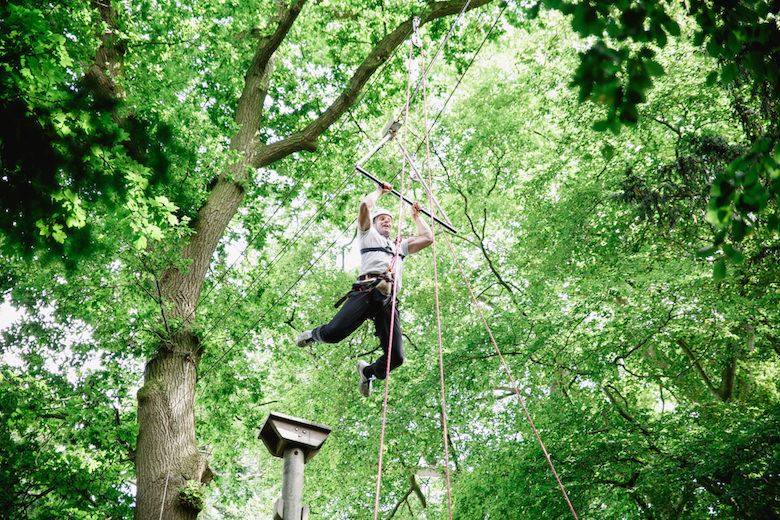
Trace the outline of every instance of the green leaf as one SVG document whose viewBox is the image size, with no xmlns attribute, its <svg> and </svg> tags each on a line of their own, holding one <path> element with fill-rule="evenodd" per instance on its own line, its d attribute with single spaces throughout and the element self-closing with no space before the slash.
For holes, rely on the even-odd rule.
<svg viewBox="0 0 780 520">
<path fill-rule="evenodd" d="M 724 258 L 719 258 L 713 265 L 713 278 L 717 281 L 722 281 L 726 276 L 726 266 Z"/>
<path fill-rule="evenodd" d="M 714 58 L 718 58 L 722 54 L 722 50 L 719 44 L 715 40 L 711 38 L 706 45 L 707 51 L 710 56 Z"/>
<path fill-rule="evenodd" d="M 649 74 L 655 76 L 662 76 L 665 72 L 663 66 L 658 63 L 657 61 L 653 60 L 649 60 L 645 63 Z"/>
<path fill-rule="evenodd" d="M 780 219 L 777 214 L 772 213 L 774 214 L 769 215 L 768 219 L 767 220 L 767 225 L 770 230 L 776 230 L 780 229 Z"/>
<path fill-rule="evenodd" d="M 676 37 L 680 36 L 681 32 L 679 24 L 675 21 L 668 17 L 667 17 L 661 22 L 670 35 Z"/>
<path fill-rule="evenodd" d="M 739 265 L 743 264 L 744 260 L 744 256 L 741 250 L 735 248 L 729 256 L 731 260 L 735 265 Z"/>
<path fill-rule="evenodd" d="M 59 62 L 61 66 L 68 68 L 73 66 L 73 62 L 70 57 L 67 51 L 64 47 L 59 47 L 58 52 L 60 57 Z"/>
<path fill-rule="evenodd" d="M 736 78 L 738 71 L 737 66 L 733 63 L 727 63 L 722 69 L 721 74 L 721 78 L 724 85 L 728 85 L 732 83 Z"/>
<path fill-rule="evenodd" d="M 735 241 L 740 242 L 744 239 L 746 232 L 746 226 L 743 220 L 739 219 L 732 219 L 732 231 Z"/>
<path fill-rule="evenodd" d="M 66 233 L 65 233 L 62 224 L 54 224 L 52 227 L 52 231 L 51 235 L 54 240 L 62 245 L 64 243 L 67 237 Z"/>
<path fill-rule="evenodd" d="M 153 239 L 157 240 L 161 240 L 164 236 L 162 231 L 159 227 L 154 225 L 150 225 L 147 229 L 148 235 Z"/>
<path fill-rule="evenodd" d="M 773 180 L 779 178 L 780 178 L 780 166 L 772 157 L 768 156 L 762 159 L 762 165 L 769 178 Z"/>
<path fill-rule="evenodd" d="M 710 246 L 706 247 L 703 247 L 696 250 L 696 256 L 698 257 L 705 258 L 711 256 L 716 252 L 718 248 L 715 246 Z"/>
</svg>

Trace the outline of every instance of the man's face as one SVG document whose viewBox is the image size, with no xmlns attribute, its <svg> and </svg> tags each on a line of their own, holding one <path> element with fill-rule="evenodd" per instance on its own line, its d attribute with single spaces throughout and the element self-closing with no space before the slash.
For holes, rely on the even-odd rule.
<svg viewBox="0 0 780 520">
<path fill-rule="evenodd" d="M 389 236 L 392 230 L 392 224 L 393 220 L 391 216 L 386 214 L 380 214 L 376 219 L 376 227 L 379 233 L 385 236 Z"/>
</svg>

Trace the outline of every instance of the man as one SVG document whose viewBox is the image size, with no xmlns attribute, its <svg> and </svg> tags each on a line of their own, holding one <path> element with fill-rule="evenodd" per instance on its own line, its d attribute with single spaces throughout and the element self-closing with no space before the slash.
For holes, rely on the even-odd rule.
<svg viewBox="0 0 780 520">
<path fill-rule="evenodd" d="M 391 237 L 393 217 L 386 209 L 376 209 L 371 212 L 379 198 L 393 189 L 391 185 L 384 183 L 360 202 L 358 218 L 358 234 L 361 251 L 361 264 L 358 279 L 346 297 L 346 302 L 329 323 L 304 332 L 298 337 L 296 344 L 300 347 L 316 342 L 329 343 L 338 343 L 355 331 L 365 320 L 372 319 L 383 353 L 372 365 L 362 360 L 357 363 L 360 394 L 369 397 L 372 379 L 384 379 L 387 373 L 388 354 L 390 358 L 390 371 L 398 367 L 404 362 L 401 327 L 397 305 L 393 316 L 393 284 L 396 284 L 396 294 L 401 291 L 402 263 L 405 256 L 415 253 L 432 244 L 433 236 L 430 228 L 420 216 L 421 205 L 416 201 L 410 210 L 417 229 L 417 236 L 402 240 L 396 253 L 395 239 Z M 390 337 L 392 336 L 392 348 L 389 354 Z"/>
</svg>

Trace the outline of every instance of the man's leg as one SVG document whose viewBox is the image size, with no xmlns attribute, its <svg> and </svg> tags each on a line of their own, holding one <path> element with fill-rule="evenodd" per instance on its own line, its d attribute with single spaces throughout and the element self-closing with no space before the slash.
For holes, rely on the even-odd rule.
<svg viewBox="0 0 780 520">
<path fill-rule="evenodd" d="M 376 334 L 380 340 L 380 346 L 384 353 L 371 365 L 366 370 L 368 376 L 374 376 L 379 379 L 384 379 L 387 372 L 387 368 L 388 356 L 390 359 L 390 370 L 397 368 L 403 364 L 404 360 L 404 355 L 400 316 L 397 306 L 395 306 L 392 333 L 392 350 L 388 355 L 388 346 L 390 342 L 391 330 L 391 319 L 393 315 L 393 311 L 392 298 L 387 297 L 382 308 L 375 314 L 374 319 Z"/>
<path fill-rule="evenodd" d="M 313 341 L 325 343 L 338 343 L 354 332 L 365 320 L 369 318 L 374 306 L 369 292 L 357 292 L 349 297 L 337 313 L 329 323 L 316 328 L 311 331 L 311 337 Z"/>
</svg>

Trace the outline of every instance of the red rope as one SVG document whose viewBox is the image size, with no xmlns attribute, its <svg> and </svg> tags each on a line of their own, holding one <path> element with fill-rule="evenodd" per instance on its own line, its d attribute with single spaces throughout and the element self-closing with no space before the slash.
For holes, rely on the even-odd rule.
<svg viewBox="0 0 780 520">
<path fill-rule="evenodd" d="M 444 372 L 443 363 L 443 348 L 439 291 L 436 248 L 435 225 L 435 209 L 432 194 L 428 189 L 426 191 L 430 209 L 432 234 L 433 238 L 432 247 L 436 317 L 438 341 L 441 410 L 444 452 L 444 463 L 447 492 L 447 500 L 449 520 L 452 520 L 452 508 L 451 485 L 449 468 L 448 437 L 448 430 L 446 406 Z M 432 186 L 432 181 L 427 104 L 426 76 L 424 68 L 422 74 L 423 106 L 426 150 L 426 167 L 428 175 L 428 186 Z M 424 50 L 421 42 L 420 49 L 421 68 L 424 66 Z"/>
<path fill-rule="evenodd" d="M 386 426 L 386 420 L 389 384 L 389 376 L 392 357 L 393 334 L 395 319 L 395 312 L 397 301 L 397 283 L 392 283 L 392 290 L 391 316 L 390 325 L 390 332 L 387 350 L 387 361 L 385 379 L 383 407 L 378 460 L 378 469 L 375 496 L 374 520 L 378 520 L 379 501 L 381 486 L 381 479 L 383 463 L 384 441 Z M 401 231 L 403 220 L 403 213 L 404 205 L 402 201 L 399 205 L 399 216 L 398 220 L 395 253 L 391 264 L 393 266 L 399 253 L 401 239 Z M 406 143 L 407 133 L 406 119 L 408 119 L 411 78 L 411 65 L 408 69 L 406 102 L 404 110 L 404 144 Z M 401 181 L 399 192 L 403 197 L 405 183 L 405 160 L 402 160 Z M 411 63 L 412 45 L 410 45 L 408 63 Z"/>
<path fill-rule="evenodd" d="M 465 275 L 462 267 L 458 259 L 455 254 L 451 244 L 445 234 L 443 234 L 448 245 L 450 251 L 458 267 L 470 294 L 475 307 L 478 311 L 480 316 L 505 370 L 509 378 L 511 384 L 518 398 L 525 415 L 532 429 L 543 452 L 575 520 L 579 519 L 561 481 L 544 444 L 535 426 L 527 409 L 524 401 L 515 383 L 510 370 L 500 350 L 489 326 L 479 305 L 472 289 Z"/>
</svg>

